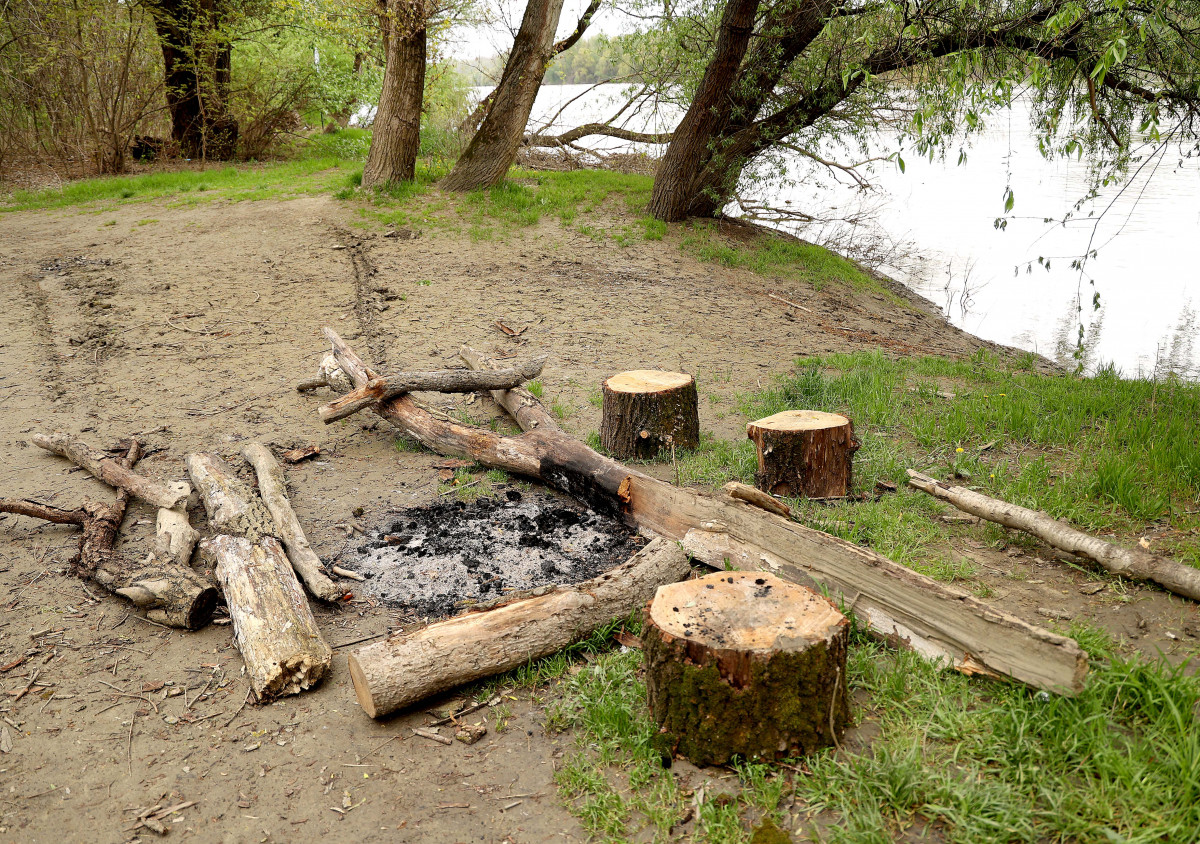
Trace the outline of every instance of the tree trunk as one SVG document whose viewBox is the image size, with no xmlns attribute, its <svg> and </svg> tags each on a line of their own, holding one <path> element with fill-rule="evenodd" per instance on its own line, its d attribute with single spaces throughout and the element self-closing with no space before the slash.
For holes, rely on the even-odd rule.
<svg viewBox="0 0 1200 844">
<path fill-rule="evenodd" d="M 749 761 L 772 760 L 811 753 L 838 741 L 848 719 L 846 668 L 849 622 L 829 600 L 806 588 L 791 584 L 765 573 L 724 572 L 662 587 L 647 605 L 642 635 L 648 700 L 664 749 L 679 753 L 698 765 L 724 765 L 737 755 Z"/>
<path fill-rule="evenodd" d="M 852 486 L 853 455 L 860 446 L 853 434 L 853 424 L 846 417 L 835 414 L 805 410 L 781 412 L 746 425 L 747 435 L 756 445 L 758 461 L 755 483 L 759 489 L 773 495 L 807 498 L 835 498 L 847 496 Z"/>
<path fill-rule="evenodd" d="M 713 58 L 708 65 L 692 103 L 676 130 L 657 171 L 648 210 L 654 218 L 668 222 L 680 221 L 688 216 L 690 205 L 697 192 L 695 182 L 709 160 L 714 155 L 713 144 L 719 141 L 730 118 L 730 95 L 751 38 L 759 0 L 728 0 L 723 15 Z"/>
<path fill-rule="evenodd" d="M 688 374 L 642 370 L 636 370 L 619 374 L 604 380 L 601 434 L 601 445 L 616 459 L 654 459 L 663 448 L 695 449 L 699 443 L 698 401 L 695 379 Z"/>
<path fill-rule="evenodd" d="M 153 18 L 164 58 L 165 93 L 172 126 L 172 137 L 185 158 L 226 160 L 235 157 L 238 137 L 238 124 L 228 112 L 228 99 L 231 76 L 232 44 L 221 31 L 228 13 L 227 0 L 158 0 L 147 4 Z"/>
<path fill-rule="evenodd" d="M 390 0 L 385 24 L 386 62 L 382 91 L 373 126 L 371 143 L 362 178 L 363 188 L 373 188 L 396 182 L 412 181 L 415 177 L 415 165 L 420 143 L 420 130 L 423 102 L 427 46 L 426 13 L 424 0 Z"/>
<path fill-rule="evenodd" d="M 661 585 L 687 577 L 691 566 L 678 544 L 659 539 L 652 542 L 624 564 L 584 583 L 556 587 L 544 594 L 438 622 L 409 635 L 401 634 L 359 649 L 349 656 L 349 665 L 358 701 L 370 717 L 378 718 L 465 683 L 515 668 L 532 660 L 556 652 L 643 605 Z"/>
<path fill-rule="evenodd" d="M 536 96 L 549 61 L 554 54 L 554 40 L 564 0 L 528 0 L 522 22 L 491 105 L 481 125 L 441 186 L 449 190 L 466 191 L 493 185 L 501 181 L 516 159 Z"/>
<path fill-rule="evenodd" d="M 607 514 L 615 515 L 664 537 L 680 541 L 689 553 L 713 568 L 767 569 L 786 580 L 808 586 L 816 584 L 841 597 L 876 636 L 967 673 L 1011 677 L 1034 686 L 1068 694 L 1079 692 L 1087 671 L 1087 657 L 1073 640 L 1033 626 L 984 603 L 964 591 L 934 581 L 865 548 L 799 524 L 727 496 L 716 499 L 666 483 L 603 456 L 560 431 L 533 397 L 504 392 L 499 399 L 526 433 L 511 437 L 433 417 L 406 395 L 375 406 L 375 411 L 405 434 L 442 455 L 472 458 L 484 465 L 541 480 Z M 325 327 L 339 365 L 358 386 L 377 376 L 335 332 Z"/>
</svg>

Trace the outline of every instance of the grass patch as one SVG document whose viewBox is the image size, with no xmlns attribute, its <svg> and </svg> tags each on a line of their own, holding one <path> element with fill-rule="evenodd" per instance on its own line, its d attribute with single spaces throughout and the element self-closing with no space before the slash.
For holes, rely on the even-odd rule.
<svg viewBox="0 0 1200 844">
<path fill-rule="evenodd" d="M 1193 721 L 1200 702 L 1200 679 L 1160 662 L 1124 661 L 1111 656 L 1111 644 L 1095 643 L 1110 659 L 1095 664 L 1086 688 L 1077 698 L 1062 698 L 938 670 L 912 653 L 894 652 L 856 635 L 848 666 L 850 684 L 860 702 L 855 721 L 878 728 L 866 748 L 824 751 L 787 768 L 757 764 L 734 765 L 735 778 L 686 793 L 652 747 L 656 730 L 648 715 L 638 653 L 609 653 L 564 682 L 564 694 L 547 709 L 547 729 L 573 732 L 577 745 L 555 777 L 560 795 L 596 840 L 745 842 L 764 816 L 812 840 L 888 842 L 935 828 L 937 840 L 956 842 L 1038 841 L 1191 841 L 1200 825 L 1200 736 Z M 691 805 L 697 807 L 691 829 L 676 829 Z"/>
<path fill-rule="evenodd" d="M 1003 359 L 985 352 L 960 362 L 940 358 L 892 359 L 877 353 L 859 353 L 798 360 L 795 371 L 768 390 L 736 397 L 737 412 L 747 421 L 796 407 L 842 413 L 852 418 L 862 446 L 856 457 L 855 490 L 868 494 L 880 479 L 899 485 L 901 492 L 872 501 L 834 505 L 790 501 L 800 520 L 875 549 L 917 569 L 951 581 L 970 577 L 960 564 L 931 550 L 949 528 L 932 520 L 945 506 L 905 486 L 907 467 L 950 478 L 985 493 L 1068 520 L 1087 530 L 1135 538 L 1153 527 L 1161 534 L 1154 547 L 1200 566 L 1200 418 L 1200 384 L 1122 379 L 1110 369 L 1091 377 L 1037 374 L 1032 359 Z M 688 482 L 717 486 L 731 479 L 750 482 L 755 466 L 753 445 L 747 440 L 729 443 L 704 437 L 698 450 L 681 456 L 681 476 Z M 1006 543 L 1004 532 L 973 528 L 988 543 Z"/>
</svg>

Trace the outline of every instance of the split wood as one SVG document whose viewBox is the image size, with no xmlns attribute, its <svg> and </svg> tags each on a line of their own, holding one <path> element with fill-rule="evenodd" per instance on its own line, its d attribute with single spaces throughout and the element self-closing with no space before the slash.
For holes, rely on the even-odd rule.
<svg viewBox="0 0 1200 844">
<path fill-rule="evenodd" d="M 463 393 L 514 388 L 539 376 L 549 355 L 541 355 L 517 367 L 485 371 L 455 370 L 398 373 L 384 377 L 377 377 L 347 394 L 319 408 L 318 413 L 322 421 L 326 424 L 345 418 L 369 406 L 409 392 L 428 391 L 451 393 Z"/>
<path fill-rule="evenodd" d="M 1111 573 L 1135 580 L 1152 581 L 1175 594 L 1200 601 L 1200 570 L 1190 567 L 1139 548 L 1127 549 L 1088 535 L 1044 513 L 1029 509 L 958 486 L 948 485 L 916 471 L 908 470 L 909 484 L 939 499 L 947 501 L 962 511 L 996 523 L 1032 534 L 1055 548 L 1090 559 Z"/>
<path fill-rule="evenodd" d="M 715 568 L 765 569 L 801 585 L 816 584 L 852 608 L 873 634 L 895 646 L 908 648 L 966 673 L 1011 677 L 1037 687 L 1073 695 L 1080 690 L 1087 670 L 1087 656 L 1074 640 L 1031 625 L 954 587 L 932 580 L 865 548 L 727 497 L 713 498 L 663 482 L 603 456 L 559 430 L 545 408 L 525 391 L 498 391 L 498 403 L 511 413 L 525 433 L 514 437 L 433 417 L 406 394 L 375 406 L 376 412 L 404 433 L 442 455 L 474 459 L 484 465 L 540 480 L 586 501 L 589 505 L 678 542 L 695 558 Z M 366 384 L 375 374 L 332 329 L 324 328 L 340 367 L 358 384 Z M 482 360 L 482 355 L 464 349 L 463 356 Z"/>
<path fill-rule="evenodd" d="M 259 492 L 271 516 L 277 533 L 281 538 L 288 558 L 293 568 L 313 595 L 322 601 L 333 602 L 344 597 L 346 590 L 333 582 L 323 571 L 320 559 L 311 547 L 287 497 L 285 481 L 282 468 L 266 446 L 255 441 L 243 447 L 241 451 L 243 457 L 255 470 L 258 480 Z"/>
<path fill-rule="evenodd" d="M 216 455 L 193 453 L 186 458 L 189 475 L 202 497 L 211 524 L 218 534 L 200 542 L 200 554 L 211 565 L 224 592 L 234 630 L 234 642 L 242 655 L 252 690 L 259 700 L 300 692 L 319 682 L 329 670 L 333 653 L 321 636 L 302 589 L 275 533 L 272 517 L 264 505 Z"/>
</svg>

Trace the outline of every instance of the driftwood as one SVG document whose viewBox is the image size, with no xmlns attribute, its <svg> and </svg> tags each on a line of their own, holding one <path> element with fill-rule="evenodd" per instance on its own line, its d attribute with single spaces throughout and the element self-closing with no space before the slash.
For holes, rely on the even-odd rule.
<svg viewBox="0 0 1200 844">
<path fill-rule="evenodd" d="M 286 482 L 280 465 L 265 445 L 256 442 L 245 445 L 241 451 L 243 458 L 253 466 L 257 475 L 260 495 L 270 513 L 277 533 L 281 538 L 288 558 L 294 570 L 315 597 L 325 601 L 337 601 L 345 596 L 346 590 L 336 585 L 323 571 L 320 559 L 312 549 L 286 495 Z"/>
<path fill-rule="evenodd" d="M 539 376 L 549 355 L 541 355 L 519 366 L 494 370 L 475 371 L 469 370 L 449 370 L 418 372 L 404 372 L 374 379 L 341 397 L 319 408 L 318 415 L 326 425 L 347 417 L 374 404 L 409 392 L 428 391 L 462 393 L 513 388 Z"/>
<path fill-rule="evenodd" d="M 624 564 L 584 583 L 557 587 L 537 597 L 516 600 L 482 612 L 472 612 L 431 625 L 410 635 L 400 634 L 356 650 L 348 658 L 357 699 L 369 716 L 378 718 L 465 683 L 515 668 L 532 659 L 554 653 L 646 603 L 659 586 L 685 578 L 691 566 L 677 543 L 656 539 Z"/>
<path fill-rule="evenodd" d="M 487 466 L 537 479 L 666 538 L 678 540 L 703 563 L 723 569 L 727 560 L 742 569 L 768 569 L 784 579 L 810 586 L 816 584 L 839 596 L 878 636 L 969 673 L 1012 677 L 1034 686 L 1069 694 L 1081 690 L 1088 659 L 1075 641 L 1034 626 L 982 602 L 963 591 L 932 580 L 867 549 L 726 497 L 717 499 L 672 486 L 601 455 L 556 428 L 544 410 L 529 405 L 526 398 L 501 396 L 499 404 L 510 410 L 526 433 L 512 437 L 434 417 L 406 395 L 375 405 L 376 413 L 439 454 L 473 459 Z M 359 385 L 368 382 L 375 374 L 331 329 L 325 329 L 340 367 Z"/>
<path fill-rule="evenodd" d="M 33 502 L 0 499 L 0 511 L 44 519 L 55 523 L 80 525 L 83 533 L 79 553 L 71 568 L 75 575 L 89 578 L 145 610 L 149 619 L 166 625 L 188 629 L 199 629 L 210 621 L 218 596 L 215 587 L 179 560 L 190 529 L 183 515 L 184 532 L 177 518 L 172 517 L 159 528 L 155 553 L 140 563 L 132 563 L 119 557 L 113 549 L 127 506 L 129 495 L 124 489 L 119 489 L 114 503 L 108 506 L 87 500 L 79 509 L 67 510 Z M 134 440 L 126 459 L 112 462 L 127 473 L 139 455 L 139 444 Z M 159 546 L 171 547 L 173 535 L 179 535 L 175 543 L 179 556 L 159 555 Z"/>
<path fill-rule="evenodd" d="M 56 432 L 50 435 L 34 434 L 31 441 L 37 446 L 66 458 L 110 486 L 123 490 L 134 497 L 156 507 L 170 509 L 187 501 L 191 493 L 191 487 L 182 481 L 165 485 L 134 473 L 119 461 L 91 448 L 85 443 L 63 432 Z"/>
<path fill-rule="evenodd" d="M 216 455 L 194 453 L 187 456 L 188 473 L 203 499 L 212 527 L 219 535 L 201 540 L 200 555 L 212 568 L 223 589 L 233 625 L 235 643 L 243 657 L 252 690 L 260 700 L 286 694 L 295 694 L 317 683 L 331 668 L 332 651 L 322 638 L 301 587 L 278 539 L 274 535 L 274 525 L 269 511 Z"/>
<path fill-rule="evenodd" d="M 963 511 L 993 522 L 1030 533 L 1055 548 L 1090 559 L 1111 573 L 1136 580 L 1151 581 L 1176 594 L 1195 600 L 1200 600 L 1200 571 L 1140 548 L 1127 549 L 1088 535 L 1046 514 L 990 497 L 959 486 L 948 485 L 909 469 L 909 484 L 939 499 L 947 501 Z"/>
<path fill-rule="evenodd" d="M 748 760 L 773 760 L 810 753 L 837 742 L 849 717 L 846 666 L 850 624 L 829 600 L 812 591 L 763 572 L 722 572 L 662 587 L 647 605 L 642 635 L 648 703 L 664 743 L 698 765 L 725 765 L 736 755 Z"/>
</svg>

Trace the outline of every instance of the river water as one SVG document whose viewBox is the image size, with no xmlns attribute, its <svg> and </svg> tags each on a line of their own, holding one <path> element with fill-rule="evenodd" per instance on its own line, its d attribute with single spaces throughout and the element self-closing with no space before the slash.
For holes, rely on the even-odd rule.
<svg viewBox="0 0 1200 844">
<path fill-rule="evenodd" d="M 1200 373 L 1200 320 L 1200 164 L 1174 154 L 1149 164 L 1126 186 L 1106 189 L 1065 225 L 1047 224 L 1045 218 L 1060 219 L 1088 192 L 1086 161 L 1044 160 L 1028 130 L 1027 113 L 1020 103 L 1013 110 L 996 116 L 983 134 L 973 139 L 965 165 L 905 155 L 905 172 L 890 162 L 874 165 L 868 176 L 873 189 L 865 195 L 845 179 L 839 184 L 826 173 L 812 179 L 806 160 L 797 158 L 786 163 L 787 177 L 768 185 L 745 184 L 742 199 L 755 204 L 788 207 L 819 217 L 844 216 L 848 210 L 870 209 L 869 219 L 853 228 L 844 223 L 801 227 L 778 224 L 816 242 L 890 242 L 896 247 L 880 268 L 944 308 L 953 323 L 981 337 L 1061 359 L 1073 351 L 1082 322 L 1089 368 L 1111 363 L 1129 376 L 1170 370 L 1194 377 Z M 537 129 L 575 96 L 553 125 L 560 129 L 611 117 L 624 86 L 606 84 L 587 94 L 588 86 L 543 86 L 530 121 Z M 669 129 L 679 114 L 636 115 L 624 125 L 642 131 Z M 1005 230 L 993 225 L 1004 212 L 1004 191 L 1011 185 L 1016 203 Z M 1090 249 L 1098 250 L 1081 274 L 1070 262 Z M 626 145 L 592 138 L 594 147 L 611 150 Z M 1100 310 L 1093 310 L 1093 294 L 1099 293 Z"/>
</svg>

